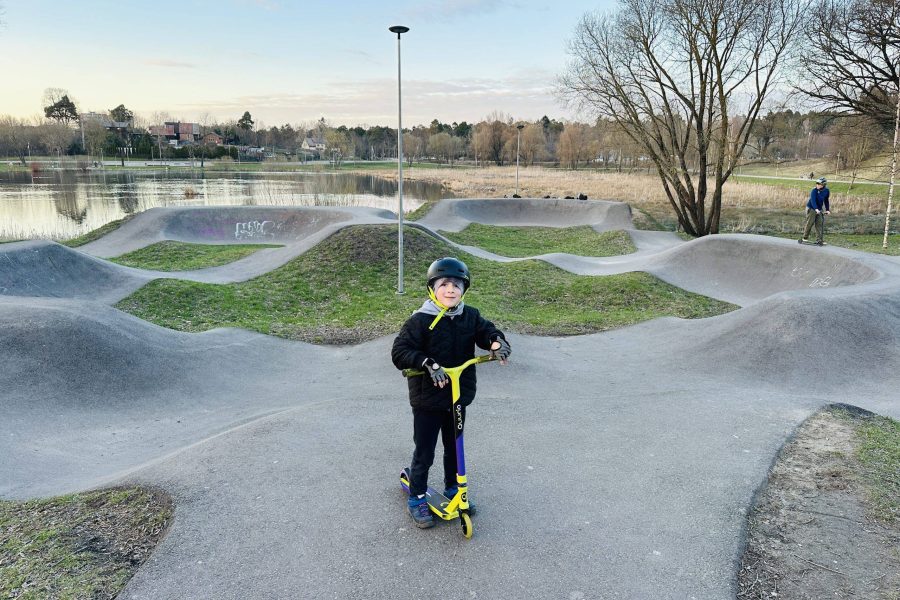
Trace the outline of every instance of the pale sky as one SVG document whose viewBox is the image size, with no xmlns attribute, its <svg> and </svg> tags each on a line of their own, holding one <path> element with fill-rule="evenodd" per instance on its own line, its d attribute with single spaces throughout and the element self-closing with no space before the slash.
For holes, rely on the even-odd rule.
<svg viewBox="0 0 900 600">
<path fill-rule="evenodd" d="M 157 110 L 188 121 L 237 119 L 248 109 L 255 120 L 269 126 L 326 118 L 332 125 L 397 125 L 397 41 L 387 28 L 398 23 L 411 29 L 401 40 L 404 126 L 428 123 L 432 120 L 477 122 L 496 109 L 518 119 L 575 117 L 552 96 L 555 80 L 567 63 L 566 45 L 585 12 L 612 9 L 615 0 L 567 0 L 552 2 L 533 0 L 412 0 L 386 1 L 338 0 L 117 0 L 0 0 L 0 79 L 0 113 L 24 118 L 41 114 L 41 98 L 46 87 L 67 89 L 81 111 L 105 111 L 121 104 L 147 118 Z"/>
</svg>

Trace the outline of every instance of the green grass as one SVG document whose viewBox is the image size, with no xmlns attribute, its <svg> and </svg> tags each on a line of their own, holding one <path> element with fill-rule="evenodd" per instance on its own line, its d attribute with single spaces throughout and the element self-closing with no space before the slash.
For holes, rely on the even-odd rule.
<svg viewBox="0 0 900 600">
<path fill-rule="evenodd" d="M 524 257 L 556 252 L 595 257 L 613 256 L 631 253 L 636 249 L 629 235 L 622 230 L 599 233 L 588 225 L 563 228 L 539 227 L 503 227 L 472 223 L 460 232 L 440 232 L 446 237 L 459 244 L 475 246 L 503 256 L 512 257 Z"/>
<path fill-rule="evenodd" d="M 861 443 L 856 455 L 866 469 L 866 484 L 870 491 L 874 515 L 882 521 L 900 523 L 900 422 L 886 417 L 875 416 L 865 419 L 857 428 L 857 434 Z"/>
<path fill-rule="evenodd" d="M 187 271 L 218 266 L 230 263 L 245 257 L 263 248 L 281 247 L 276 245 L 251 244 L 241 245 L 223 245 L 193 244 L 174 241 L 162 241 L 110 260 L 122 265 L 144 269 L 162 271 Z"/>
<path fill-rule="evenodd" d="M 438 201 L 424 201 L 417 209 L 406 214 L 404 218 L 409 221 L 416 221 L 421 219 L 427 215 L 436 205 Z"/>
<path fill-rule="evenodd" d="M 118 488 L 41 500 L 22 502 L 0 501 L 0 598 L 14 598 L 22 600 L 43 600 L 47 598 L 114 598 L 164 535 L 172 518 L 171 501 L 161 493 L 135 488 Z"/>
<path fill-rule="evenodd" d="M 852 234 L 830 233 L 826 232 L 825 239 L 826 243 L 830 245 L 873 253 L 892 255 L 896 256 L 900 254 L 900 235 L 895 233 L 890 235 L 888 239 L 888 249 L 882 248 L 883 240 L 883 234 Z M 782 237 L 790 239 L 798 239 L 798 234 L 778 234 L 778 237 Z M 814 229 L 810 236 L 811 241 L 815 239 L 815 232 Z"/>
<path fill-rule="evenodd" d="M 396 230 L 389 226 L 357 226 L 343 229 L 315 248 L 278 269 L 250 281 L 223 286 L 175 280 L 155 280 L 118 304 L 119 309 L 171 329 L 196 332 L 218 327 L 238 327 L 282 337 L 318 343 L 355 343 L 395 332 L 425 298 L 423 277 L 431 261 L 438 257 L 457 254 L 466 261 L 473 275 L 473 287 L 465 298 L 501 327 L 516 332 L 549 335 L 580 334 L 605 330 L 663 316 L 699 318 L 725 313 L 737 307 L 684 291 L 643 272 L 604 277 L 577 276 L 537 260 L 503 264 L 457 253 L 453 248 L 413 228 L 405 229 L 404 242 L 406 295 L 395 294 L 397 261 Z"/>
<path fill-rule="evenodd" d="M 67 240 L 60 241 L 60 243 L 69 247 L 78 247 L 94 241 L 119 228 L 131 218 L 129 215 L 128 217 L 110 222 L 81 236 Z"/>
</svg>

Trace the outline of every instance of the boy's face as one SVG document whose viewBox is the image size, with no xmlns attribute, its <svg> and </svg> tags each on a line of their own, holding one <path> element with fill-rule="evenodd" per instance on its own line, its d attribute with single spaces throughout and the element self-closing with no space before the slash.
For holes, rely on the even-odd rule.
<svg viewBox="0 0 900 600">
<path fill-rule="evenodd" d="M 448 277 L 436 280 L 434 284 L 434 290 L 435 296 L 441 304 L 449 308 L 455 307 L 459 302 L 463 293 L 463 281 L 456 278 Z"/>
</svg>

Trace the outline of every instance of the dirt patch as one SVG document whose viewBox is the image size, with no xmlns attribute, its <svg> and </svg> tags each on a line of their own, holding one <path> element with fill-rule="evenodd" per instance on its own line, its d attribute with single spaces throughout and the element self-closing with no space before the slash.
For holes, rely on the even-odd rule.
<svg viewBox="0 0 900 600">
<path fill-rule="evenodd" d="M 138 488 L 113 488 L 48 499 L 23 502 L 0 502 L 0 598 L 27 600 L 53 598 L 81 598 L 100 599 L 115 598 L 138 568 L 144 563 L 167 532 L 173 517 L 172 501 L 168 495 L 158 490 Z"/>
<path fill-rule="evenodd" d="M 900 524 L 895 520 L 886 522 L 873 518 L 870 473 L 857 457 L 861 441 L 857 431 L 873 415 L 831 407 L 809 418 L 798 430 L 793 440 L 785 446 L 772 469 L 766 486 L 760 492 L 748 518 L 748 539 L 738 578 L 738 599 L 786 598 L 799 600 L 829 598 L 900 599 Z"/>
</svg>

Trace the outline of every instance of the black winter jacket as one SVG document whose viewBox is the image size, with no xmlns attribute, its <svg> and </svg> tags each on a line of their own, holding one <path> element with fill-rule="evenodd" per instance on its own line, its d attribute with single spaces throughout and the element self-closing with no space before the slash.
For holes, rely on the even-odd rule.
<svg viewBox="0 0 900 600">
<path fill-rule="evenodd" d="M 475 345 L 487 351 L 496 337 L 505 338 L 504 334 L 489 321 L 481 317 L 479 311 L 465 304 L 462 314 L 452 318 L 446 315 L 441 318 L 433 330 L 428 329 L 435 316 L 417 312 L 408 319 L 393 343 L 392 360 L 398 369 L 414 368 L 422 369 L 424 360 L 431 358 L 442 366 L 455 367 L 474 357 Z M 434 385 L 428 374 L 408 378 L 409 398 L 412 407 L 433 410 L 450 410 L 452 403 L 451 387 L 447 384 L 443 389 Z M 472 403 L 476 392 L 476 366 L 472 365 L 463 372 L 460 379 L 460 402 L 464 407 Z"/>
</svg>

